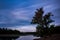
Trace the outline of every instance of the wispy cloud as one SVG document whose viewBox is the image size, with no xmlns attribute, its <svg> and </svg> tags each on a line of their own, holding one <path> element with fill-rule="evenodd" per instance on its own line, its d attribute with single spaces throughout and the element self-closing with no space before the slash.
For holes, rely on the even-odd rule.
<svg viewBox="0 0 60 40">
<path fill-rule="evenodd" d="M 15 10 L 11 12 L 12 14 L 12 16 L 13 14 L 15 18 L 21 20 L 19 19 L 24 20 L 30 20 L 30 18 L 28 16 L 29 12 L 28 14 L 29 10 L 25 10 L 17 9 L 19 10 Z"/>
<path fill-rule="evenodd" d="M 33 12 L 35 12 L 37 8 L 44 7 L 44 11 L 47 12 L 51 12 L 57 9 L 58 8 L 60 8 L 60 6 L 58 6 L 58 1 L 60 3 L 59 0 L 57 1 L 58 0 L 3 0 L 5 1 L 0 0 L 0 7 L 1 5 L 0 10 L 0 24 L 2 25 L 4 25 L 8 26 L 7 25 L 12 26 L 16 25 L 14 26 L 21 25 L 27 24 L 27 25 L 31 22 L 32 18 L 33 17 L 35 13 Z M 55 13 L 55 15 L 56 15 L 56 14 Z"/>
<path fill-rule="evenodd" d="M 45 5 L 44 7 L 44 11 L 47 12 L 52 12 L 57 9 L 60 8 L 59 6 L 54 4 L 49 4 L 51 5 Z"/>
</svg>

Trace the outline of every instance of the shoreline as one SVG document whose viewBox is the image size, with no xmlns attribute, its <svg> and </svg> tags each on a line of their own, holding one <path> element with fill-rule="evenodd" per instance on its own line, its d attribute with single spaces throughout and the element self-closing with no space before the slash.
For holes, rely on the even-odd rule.
<svg viewBox="0 0 60 40">
<path fill-rule="evenodd" d="M 60 40 L 60 34 L 53 34 L 53 35 L 46 37 L 42 37 L 38 39 L 32 39 L 35 40 Z"/>
</svg>

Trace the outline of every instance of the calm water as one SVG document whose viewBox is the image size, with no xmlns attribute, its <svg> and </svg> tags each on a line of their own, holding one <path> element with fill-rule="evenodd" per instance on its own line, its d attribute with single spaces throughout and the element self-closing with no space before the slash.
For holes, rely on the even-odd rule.
<svg viewBox="0 0 60 40">
<path fill-rule="evenodd" d="M 32 35 L 28 35 L 26 36 L 21 36 L 15 40 L 33 40 L 34 36 Z"/>
<path fill-rule="evenodd" d="M 34 37 L 36 36 L 30 35 L 20 36 L 14 35 L 16 36 L 12 35 L 13 36 L 8 35 L 10 36 L 0 36 L 0 40 L 32 40 L 36 38 L 40 38 L 38 37 Z"/>
<path fill-rule="evenodd" d="M 32 35 L 28 35 L 26 36 L 21 36 L 15 40 L 34 40 L 32 39 L 37 38 Z M 39 38 L 39 37 L 38 36 L 38 38 Z"/>
</svg>

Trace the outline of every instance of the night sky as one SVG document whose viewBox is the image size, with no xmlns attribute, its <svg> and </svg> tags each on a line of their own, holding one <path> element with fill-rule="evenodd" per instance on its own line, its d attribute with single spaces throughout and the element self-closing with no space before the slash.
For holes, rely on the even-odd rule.
<svg viewBox="0 0 60 40">
<path fill-rule="evenodd" d="M 43 9 L 45 12 L 45 13 L 49 12 L 53 12 L 51 13 L 55 16 L 51 19 L 54 19 L 55 20 L 54 24 L 59 25 L 60 23 L 60 0 L 0 0 L 0 27 L 5 27 L 9 28 L 16 29 L 23 31 L 35 31 L 35 29 L 36 25 L 31 25 L 30 23 L 32 19 L 33 15 L 34 16 L 36 9 L 43 7 Z"/>
</svg>

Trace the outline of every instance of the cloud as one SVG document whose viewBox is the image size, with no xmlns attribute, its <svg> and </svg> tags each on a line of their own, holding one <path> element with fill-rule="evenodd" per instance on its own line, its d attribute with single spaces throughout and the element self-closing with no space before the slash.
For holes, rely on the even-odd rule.
<svg viewBox="0 0 60 40">
<path fill-rule="evenodd" d="M 23 26 L 25 27 L 21 27 L 20 30 L 22 32 L 35 32 L 36 30 L 36 28 L 32 26 Z"/>
<path fill-rule="evenodd" d="M 33 17 L 35 13 L 33 12 L 35 12 L 37 8 L 44 7 L 44 11 L 47 12 L 52 11 L 60 7 L 60 6 L 56 5 L 58 4 L 56 0 L 51 1 L 53 0 L 48 1 L 50 0 L 46 1 L 48 0 L 45 1 L 41 0 L 31 0 L 33 1 L 29 0 L 2 0 L 4 1 L 0 0 L 0 7 L 1 5 L 0 10 L 0 26 L 4 25 L 3 26 L 5 25 L 6 26 L 10 27 L 9 26 L 13 27 L 11 26 L 23 25 L 27 25 L 31 22 L 32 18 Z"/>
<path fill-rule="evenodd" d="M 18 19 L 25 20 L 29 20 L 28 14 L 30 14 L 28 12 L 30 11 L 28 10 L 23 10 L 17 9 L 19 10 L 15 10 L 11 12 L 12 14 L 12 16 L 13 14 L 15 18 Z"/>
<path fill-rule="evenodd" d="M 28 26 L 23 26 L 19 28 L 16 29 L 19 30 L 22 32 L 35 32 L 36 30 L 36 25 L 26 25 Z"/>
<path fill-rule="evenodd" d="M 8 28 L 14 30 L 18 30 L 22 32 L 35 32 L 36 30 L 36 26 L 38 25 L 28 25 L 24 26 L 19 26 L 11 27 L 7 27 Z M 5 28 L 6 28 L 6 27 L 5 27 Z"/>
<path fill-rule="evenodd" d="M 28 4 L 30 4 L 31 5 L 30 3 L 27 4 L 27 1 L 26 2 L 25 1 L 20 2 L 20 1 L 17 1 L 15 0 L 14 2 L 13 0 L 8 1 L 8 0 L 2 1 L 2 0 L 0 0 L 0 5 L 1 7 L 0 7 L 1 9 L 0 9 L 0 26 L 4 25 L 3 26 L 7 26 L 8 28 L 9 26 L 24 25 L 24 24 L 27 24 L 28 26 L 29 22 L 31 22 L 32 14 L 33 14 L 33 9 L 31 8 L 30 10 L 29 8 L 24 8 L 27 7 L 26 5 L 28 5 L 29 6 Z M 25 6 L 24 4 L 26 4 Z M 22 6 L 20 7 L 20 6 Z M 23 7 L 21 8 L 21 7 Z M 23 8 L 23 9 L 22 9 Z"/>
<path fill-rule="evenodd" d="M 15 15 L 14 16 L 12 12 L 13 10 L 6 10 L 6 9 L 5 10 L 2 10 L 0 11 L 0 27 L 3 27 L 6 26 L 9 27 L 9 26 L 25 25 L 26 24 L 26 25 L 29 24 L 29 18 L 25 14 L 23 15 L 22 12 L 19 10 L 18 12 L 20 11 L 21 13 L 20 15 L 19 14 L 18 15 L 16 14 L 16 16 Z M 21 19 L 18 19 L 20 17 Z M 23 13 L 25 13 L 23 12 Z M 22 15 L 20 16 L 20 15 Z M 15 11 L 14 11 L 15 12 Z M 17 16 L 18 16 L 18 17 Z M 25 16 L 26 16 L 26 17 Z"/>
<path fill-rule="evenodd" d="M 44 11 L 47 12 L 52 12 L 57 9 L 60 8 L 59 6 L 54 4 L 49 4 L 51 5 L 45 5 L 44 7 Z"/>
</svg>

